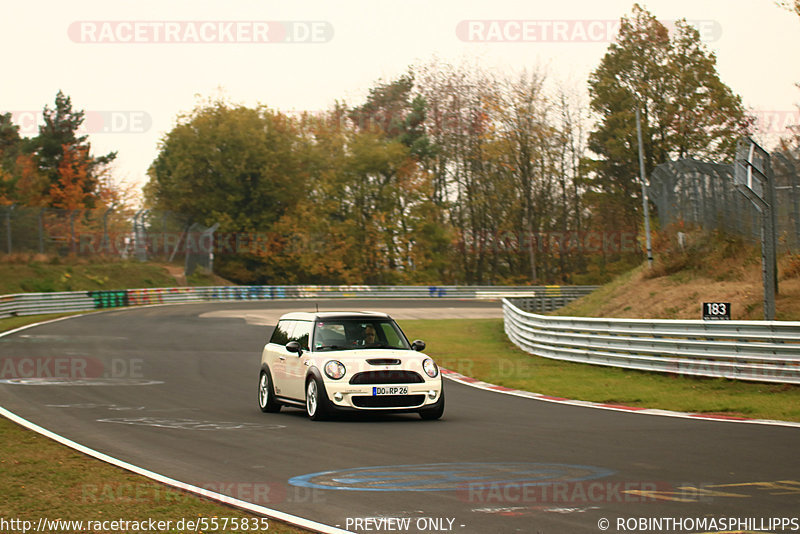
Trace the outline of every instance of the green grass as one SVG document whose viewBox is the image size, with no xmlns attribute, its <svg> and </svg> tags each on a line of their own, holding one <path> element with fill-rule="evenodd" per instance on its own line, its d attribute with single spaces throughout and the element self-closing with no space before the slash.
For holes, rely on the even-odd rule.
<svg viewBox="0 0 800 534">
<path fill-rule="evenodd" d="M 48 314 L 33 316 L 22 316 L 0 319 L 0 332 L 4 332 L 30 324 L 54 319 L 64 317 L 86 313 L 87 312 L 76 312 L 72 313 Z"/>
<path fill-rule="evenodd" d="M 0 294 L 8 294 L 33 292 L 78 291 L 86 290 L 117 289 L 136 287 L 163 287 L 176 285 L 175 280 L 163 267 L 152 264 L 129 261 L 124 261 L 95 264 L 63 264 L 59 259 L 54 262 L 0 263 Z"/>
<path fill-rule="evenodd" d="M 172 526 L 183 520 L 235 518 L 240 521 L 248 517 L 250 521 L 258 521 L 257 517 L 195 496 L 172 489 L 84 455 L 19 426 L 4 418 L 0 418 L 0 482 L 3 488 L 2 518 L 8 520 L 13 518 L 31 521 L 36 525 L 40 518 L 91 521 L 119 520 L 134 521 L 145 521 L 151 518 L 157 521 L 172 521 Z M 269 520 L 269 533 L 294 534 L 307 532 Z M 252 529 L 220 529 L 202 532 L 253 533 Z M 107 532 L 115 529 L 84 529 L 79 532 Z M 179 532 L 174 528 L 169 532 Z"/>
<path fill-rule="evenodd" d="M 228 282 L 215 275 L 198 270 L 185 280 L 179 281 L 173 273 L 182 274 L 182 266 L 123 260 L 112 260 L 96 263 L 87 263 L 79 259 L 54 257 L 49 259 L 43 257 L 36 259 L 25 256 L 15 256 L 0 262 L 0 295 L 28 293 L 72 291 L 111 290 L 138 288 L 171 287 L 182 285 L 197 286 L 228 285 Z"/>
<path fill-rule="evenodd" d="M 529 355 L 512 344 L 505 336 L 502 319 L 475 320 L 403 321 L 402 326 L 410 338 L 422 338 L 429 344 L 425 352 L 435 358 L 442 367 L 494 384 L 553 396 L 590 401 L 698 413 L 711 413 L 762 419 L 800 421 L 800 386 L 756 383 L 710 378 L 698 378 L 636 371 L 553 360 Z"/>
</svg>

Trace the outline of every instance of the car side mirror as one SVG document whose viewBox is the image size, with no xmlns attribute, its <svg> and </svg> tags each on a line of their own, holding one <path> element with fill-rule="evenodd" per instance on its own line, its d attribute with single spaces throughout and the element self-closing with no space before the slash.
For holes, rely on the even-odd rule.
<svg viewBox="0 0 800 534">
<path fill-rule="evenodd" d="M 422 340 L 417 340 L 413 341 L 411 345 L 412 350 L 418 351 L 422 351 L 425 350 L 426 346 L 425 342 Z"/>
<path fill-rule="evenodd" d="M 297 353 L 299 357 L 300 356 L 302 355 L 302 348 L 299 342 L 295 341 L 291 341 L 287 343 L 285 347 L 287 351 L 293 353 Z"/>
</svg>

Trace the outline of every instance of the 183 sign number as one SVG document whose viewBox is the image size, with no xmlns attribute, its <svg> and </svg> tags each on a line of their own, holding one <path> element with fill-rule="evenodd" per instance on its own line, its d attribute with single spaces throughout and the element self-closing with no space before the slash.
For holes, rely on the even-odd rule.
<svg viewBox="0 0 800 534">
<path fill-rule="evenodd" d="M 703 320 L 731 320 L 730 309 L 730 303 L 714 302 L 708 303 L 703 303 Z"/>
</svg>

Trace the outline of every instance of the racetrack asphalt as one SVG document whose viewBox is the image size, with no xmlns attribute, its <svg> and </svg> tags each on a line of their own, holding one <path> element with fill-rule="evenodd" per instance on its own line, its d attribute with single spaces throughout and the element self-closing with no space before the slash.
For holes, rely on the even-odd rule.
<svg viewBox="0 0 800 534">
<path fill-rule="evenodd" d="M 311 422 L 300 409 L 284 408 L 280 413 L 262 414 L 257 407 L 256 392 L 260 354 L 278 315 L 289 310 L 309 310 L 309 301 L 271 301 L 158 306 L 108 311 L 41 325 L 0 338 L 0 406 L 28 420 L 90 448 L 175 479 L 354 532 L 562 533 L 599 532 L 606 518 L 613 533 L 644 519 L 682 520 L 684 526 L 706 525 L 709 518 L 739 518 L 743 528 L 689 529 L 674 531 L 755 530 L 769 518 L 800 516 L 800 429 L 650 416 L 555 404 L 483 391 L 446 380 L 446 412 L 441 421 L 422 421 L 417 415 L 343 416 L 331 421 Z M 320 302 L 322 309 L 368 309 L 386 311 L 396 318 L 501 317 L 499 303 L 429 299 Z M 49 380 L 46 375 L 66 371 L 78 380 Z M 12 380 L 10 373 L 29 376 L 34 380 Z"/>
</svg>

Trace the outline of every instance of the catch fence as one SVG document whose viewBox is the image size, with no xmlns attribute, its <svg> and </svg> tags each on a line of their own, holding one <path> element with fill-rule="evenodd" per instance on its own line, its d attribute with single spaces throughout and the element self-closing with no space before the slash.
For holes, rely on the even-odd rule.
<svg viewBox="0 0 800 534">
<path fill-rule="evenodd" d="M 96 210 L 85 209 L 70 210 L 9 205 L 0 207 L 0 255 L 25 254 L 40 254 L 49 256 L 112 257 L 127 259 L 173 261 L 177 258 L 185 258 L 186 274 L 190 274 L 199 266 L 212 270 L 216 225 L 209 228 L 176 213 L 145 210 L 132 211 L 128 210 L 118 211 L 112 209 Z"/>
<path fill-rule="evenodd" d="M 759 212 L 748 199 L 737 190 L 734 179 L 734 164 L 709 163 L 690 159 L 681 159 L 660 165 L 651 173 L 648 195 L 655 205 L 662 227 L 681 222 L 699 226 L 706 230 L 717 230 L 740 236 L 752 242 L 759 242 L 761 238 L 761 220 Z M 771 161 L 775 185 L 776 201 L 777 245 L 784 250 L 797 250 L 800 246 L 800 154 L 796 151 L 772 152 Z"/>
</svg>

